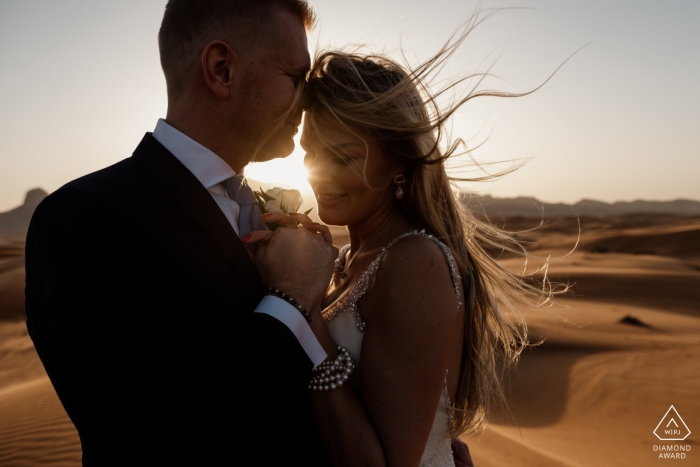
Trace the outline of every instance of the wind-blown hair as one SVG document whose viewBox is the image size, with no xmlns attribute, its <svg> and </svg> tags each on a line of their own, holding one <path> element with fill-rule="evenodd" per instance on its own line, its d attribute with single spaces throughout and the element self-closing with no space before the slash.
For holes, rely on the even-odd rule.
<svg viewBox="0 0 700 467">
<path fill-rule="evenodd" d="M 487 423 L 491 405 L 494 401 L 506 407 L 503 383 L 505 370 L 516 363 L 521 353 L 529 344 L 526 323 L 517 308 L 539 306 L 548 302 L 557 291 L 546 279 L 537 281 L 532 275 L 539 271 L 514 273 L 501 266 L 487 251 L 504 251 L 528 257 L 528 253 L 512 235 L 480 219 L 465 209 L 453 188 L 453 181 L 466 179 L 451 178 L 445 171 L 445 161 L 451 156 L 468 151 L 461 138 L 449 143 L 446 123 L 458 108 L 473 98 L 483 96 L 517 97 L 525 94 L 472 90 L 442 109 L 437 101 L 441 94 L 470 78 L 482 79 L 486 74 L 471 75 L 457 80 L 440 92 L 432 93 L 425 83 L 440 69 L 481 20 L 473 17 L 435 56 L 413 69 L 408 69 L 387 56 L 379 54 L 364 55 L 340 51 L 322 51 L 317 54 L 305 87 L 305 130 L 322 138 L 319 124 L 331 122 L 360 137 L 367 135 L 379 143 L 384 154 L 403 164 L 406 181 L 405 198 L 396 201 L 410 221 L 437 237 L 450 248 L 458 265 L 465 292 L 470 290 L 470 277 L 474 282 L 476 303 L 466 313 L 463 352 L 451 428 L 453 435 L 484 430 Z M 486 180 L 504 174 L 500 174 L 469 179 Z"/>
</svg>

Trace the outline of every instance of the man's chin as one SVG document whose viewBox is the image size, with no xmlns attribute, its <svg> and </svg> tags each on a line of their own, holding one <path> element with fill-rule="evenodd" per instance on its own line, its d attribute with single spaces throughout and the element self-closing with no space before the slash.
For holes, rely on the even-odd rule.
<svg viewBox="0 0 700 467">
<path fill-rule="evenodd" d="M 254 158 L 251 162 L 264 162 L 280 158 L 285 158 L 292 154 L 295 148 L 295 143 L 291 138 L 289 141 L 283 142 L 278 141 L 271 144 L 266 144 L 259 150 Z"/>
</svg>

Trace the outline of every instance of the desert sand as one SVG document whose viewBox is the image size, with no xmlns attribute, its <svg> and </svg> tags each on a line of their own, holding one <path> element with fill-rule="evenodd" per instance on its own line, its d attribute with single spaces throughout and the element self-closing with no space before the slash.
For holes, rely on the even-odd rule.
<svg viewBox="0 0 700 467">
<path fill-rule="evenodd" d="M 653 466 L 675 463 L 700 466 L 700 260 L 700 218 L 665 215 L 628 215 L 603 217 L 550 219 L 536 231 L 518 234 L 538 256 L 550 257 L 549 278 L 573 284 L 573 293 L 560 297 L 554 307 L 524 311 L 533 340 L 544 339 L 542 344 L 524 353 L 517 369 L 508 373 L 512 418 L 501 411 L 495 412 L 485 433 L 466 437 L 477 467 L 524 466 Z M 28 338 L 23 318 L 23 259 L 21 245 L 0 248 L 0 466 L 71 465 L 80 465 L 80 446 L 77 434 L 61 406 Z M 672 404 L 692 433 L 683 441 L 661 441 L 652 433 Z M 539 219 L 510 217 L 493 220 L 511 230 L 525 230 L 539 225 Z M 661 459 L 654 446 L 690 446 L 683 459 Z M 333 229 L 339 246 L 348 241 L 342 229 Z M 518 268 L 521 263 L 505 256 L 501 259 L 507 267 Z M 576 251 L 568 254 L 577 241 Z"/>
<path fill-rule="evenodd" d="M 76 431 L 60 402 L 35 351 L 24 321 L 24 264 L 23 249 L 20 245 L 0 246 L 0 466 L 81 466 L 80 442 Z"/>
</svg>

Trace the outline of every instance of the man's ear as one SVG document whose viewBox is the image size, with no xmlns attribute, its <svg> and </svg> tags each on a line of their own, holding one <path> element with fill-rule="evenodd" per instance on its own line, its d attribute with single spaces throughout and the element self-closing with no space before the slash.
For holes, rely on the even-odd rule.
<svg viewBox="0 0 700 467">
<path fill-rule="evenodd" d="M 226 99 L 230 97 L 233 88 L 235 84 L 236 76 L 235 72 L 239 64 L 239 57 L 227 43 L 221 40 L 213 40 L 205 46 L 202 55 L 202 66 L 204 77 L 208 87 L 217 98 Z"/>
</svg>

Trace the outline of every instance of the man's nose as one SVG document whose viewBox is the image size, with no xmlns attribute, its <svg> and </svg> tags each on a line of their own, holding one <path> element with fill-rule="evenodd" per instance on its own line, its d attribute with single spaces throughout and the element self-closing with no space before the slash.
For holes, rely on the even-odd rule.
<svg viewBox="0 0 700 467">
<path fill-rule="evenodd" d="M 300 126 L 302 122 L 303 109 L 301 107 L 297 107 L 292 111 L 288 121 L 296 126 Z"/>
</svg>

